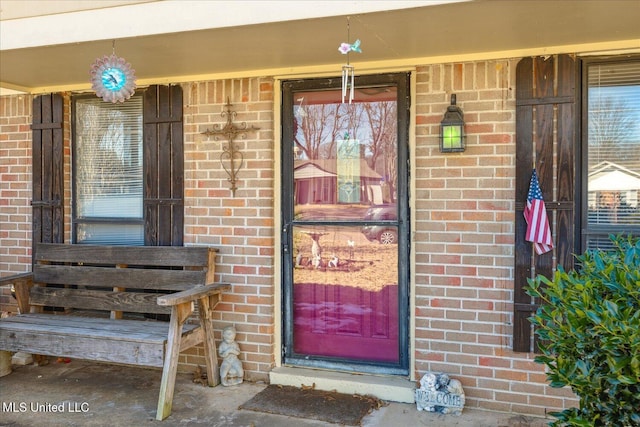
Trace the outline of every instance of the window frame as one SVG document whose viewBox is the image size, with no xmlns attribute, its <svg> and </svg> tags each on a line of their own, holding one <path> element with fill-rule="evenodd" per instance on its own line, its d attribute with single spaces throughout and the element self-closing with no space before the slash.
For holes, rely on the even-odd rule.
<svg viewBox="0 0 640 427">
<path fill-rule="evenodd" d="M 91 99 L 96 96 L 92 94 L 72 95 L 72 113 L 71 117 L 72 137 L 72 170 L 71 181 L 72 197 L 71 238 L 72 244 L 89 244 L 89 242 L 78 242 L 78 228 L 82 225 L 102 224 L 117 225 L 136 225 L 141 227 L 143 239 L 139 244 L 141 246 L 145 244 L 144 240 L 145 224 L 144 206 L 142 206 L 142 215 L 140 218 L 122 217 L 100 217 L 78 218 L 78 204 L 76 179 L 77 175 L 79 158 L 77 140 L 77 101 L 85 99 Z M 132 95 L 141 97 L 142 105 L 140 112 L 140 117 L 142 124 L 141 152 L 144 147 L 144 94 L 141 90 Z M 144 194 L 142 194 L 140 201 L 142 205 L 144 201 Z M 142 183 L 144 187 L 144 173 L 141 178 Z M 142 159 L 142 166 L 144 171 L 144 156 Z M 131 244 L 126 242 L 122 242 L 118 244 Z M 116 243 L 110 243 L 115 245 Z"/>
<path fill-rule="evenodd" d="M 588 248 L 587 244 L 590 236 L 601 236 L 606 237 L 611 234 L 640 236 L 640 225 L 622 224 L 611 225 L 595 224 L 589 224 L 588 217 L 589 210 L 588 205 L 589 145 L 589 100 L 588 96 L 589 88 L 588 74 L 590 66 L 608 64 L 620 64 L 628 62 L 640 62 L 640 55 L 616 55 L 618 56 L 595 57 L 582 57 L 581 81 L 580 85 L 581 119 L 580 144 L 578 144 L 576 156 L 579 160 L 576 164 L 576 174 L 580 187 L 578 194 L 579 200 L 577 205 L 581 212 L 575 217 L 580 221 L 576 226 L 576 231 L 579 235 L 580 253 L 584 253 Z"/>
</svg>

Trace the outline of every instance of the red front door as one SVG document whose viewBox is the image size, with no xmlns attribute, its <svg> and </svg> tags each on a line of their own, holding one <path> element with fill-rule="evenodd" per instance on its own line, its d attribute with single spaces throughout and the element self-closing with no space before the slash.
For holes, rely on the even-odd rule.
<svg viewBox="0 0 640 427">
<path fill-rule="evenodd" d="M 406 92 L 406 75 L 388 75 L 379 82 L 373 76 L 359 89 L 357 80 L 353 103 L 343 103 L 340 88 L 331 80 L 284 83 L 284 88 L 283 135 L 283 165 L 284 272 L 286 361 L 295 364 L 311 364 L 315 366 L 362 365 L 402 370 L 406 365 L 406 308 L 406 262 L 399 262 L 402 256 L 406 257 L 406 163 L 398 159 L 407 153 L 399 126 L 405 114 L 404 103 L 399 101 Z"/>
<path fill-rule="evenodd" d="M 311 283 L 294 283 L 294 351 L 299 354 L 314 355 L 371 361 L 398 362 L 399 358 L 398 345 L 398 313 L 397 284 L 389 284 L 378 289 L 355 285 Z"/>
</svg>

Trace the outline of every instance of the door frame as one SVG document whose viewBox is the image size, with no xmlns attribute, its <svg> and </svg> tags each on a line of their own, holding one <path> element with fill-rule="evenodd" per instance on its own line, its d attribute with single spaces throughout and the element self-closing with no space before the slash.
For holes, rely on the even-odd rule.
<svg viewBox="0 0 640 427">
<path fill-rule="evenodd" d="M 310 360 L 291 357 L 292 349 L 286 347 L 287 342 L 292 342 L 293 327 L 288 326 L 293 320 L 292 298 L 285 288 L 286 274 L 292 275 L 292 257 L 288 256 L 286 247 L 291 248 L 291 236 L 287 217 L 290 213 L 283 211 L 283 194 L 291 194 L 293 179 L 283 179 L 282 172 L 286 163 L 293 161 L 293 150 L 283 150 L 285 140 L 292 138 L 291 127 L 285 128 L 285 112 L 293 110 L 293 98 L 284 96 L 286 83 L 295 90 L 306 89 L 340 89 L 340 77 L 297 79 L 276 79 L 274 98 L 276 115 L 275 119 L 276 139 L 282 142 L 275 152 L 276 160 L 275 164 L 276 184 L 274 191 L 274 207 L 279 215 L 276 215 L 276 256 L 275 287 L 274 292 L 276 300 L 275 360 L 277 366 L 285 365 L 331 369 L 355 372 L 414 376 L 409 370 L 410 362 L 415 358 L 412 353 L 414 336 L 413 329 L 414 325 L 413 314 L 415 307 L 414 301 L 410 297 L 414 283 L 412 270 L 410 266 L 414 265 L 413 245 L 411 237 L 411 231 L 414 220 L 410 215 L 410 207 L 412 203 L 410 177 L 414 176 L 409 156 L 413 154 L 413 127 L 415 123 L 411 101 L 415 85 L 415 75 L 409 71 L 374 74 L 356 77 L 356 86 L 395 85 L 398 89 L 398 141 L 404 141 L 398 144 L 398 164 L 399 238 L 398 247 L 399 281 L 398 285 L 399 317 L 402 321 L 399 325 L 399 347 L 400 356 L 398 364 L 380 364 L 373 362 L 351 362 L 323 360 Z"/>
</svg>

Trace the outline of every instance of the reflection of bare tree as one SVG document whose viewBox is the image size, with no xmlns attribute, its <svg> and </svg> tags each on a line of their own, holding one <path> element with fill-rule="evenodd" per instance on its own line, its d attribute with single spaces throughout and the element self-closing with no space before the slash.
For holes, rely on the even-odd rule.
<svg viewBox="0 0 640 427">
<path fill-rule="evenodd" d="M 311 159 L 320 159 L 322 152 L 327 150 L 327 146 L 332 147 L 341 131 L 344 127 L 345 117 L 340 114 L 340 104 L 314 104 L 305 107 L 305 113 L 304 117 L 296 118 L 295 123 L 296 127 L 294 135 L 294 141 L 297 147 L 304 153 L 304 157 Z"/>
<path fill-rule="evenodd" d="M 639 192 L 637 184 L 640 138 L 640 126 L 637 119 L 638 109 L 633 102 L 629 103 L 631 96 L 623 87 L 589 91 L 588 149 L 589 167 L 589 203 L 588 220 L 589 224 L 601 224 L 605 225 L 622 224 L 635 225 L 639 224 L 640 212 L 638 201 Z M 590 247 L 595 242 L 589 242 Z"/>
<path fill-rule="evenodd" d="M 78 103 L 77 121 L 78 125 L 78 133 L 77 150 L 78 156 L 82 161 L 78 162 L 77 169 L 78 176 L 77 180 L 79 193 L 84 197 L 97 196 L 118 193 L 126 193 L 131 191 L 132 178 L 136 180 L 141 173 L 141 160 L 139 156 L 139 142 L 141 138 L 140 128 L 141 124 L 137 117 L 129 117 L 130 112 L 125 112 L 101 105 Z"/>
<path fill-rule="evenodd" d="M 622 165 L 629 164 L 629 161 L 637 163 L 636 150 L 628 150 L 622 149 L 625 144 L 633 143 L 632 139 L 637 133 L 638 124 L 636 118 L 635 110 L 618 97 L 610 96 L 601 97 L 597 96 L 590 100 L 589 113 L 589 158 L 593 165 L 605 160 L 617 163 Z M 634 156 L 630 160 L 629 155 Z"/>
<path fill-rule="evenodd" d="M 367 145 L 367 151 L 372 154 L 367 159 L 368 165 L 382 175 L 391 186 L 391 194 L 394 194 L 395 190 L 394 185 L 396 181 L 397 175 L 397 107 L 395 102 L 376 102 L 363 104 L 366 115 L 371 138 Z"/>
<path fill-rule="evenodd" d="M 296 159 L 313 161 L 318 169 L 326 168 L 325 173 L 336 173 L 339 191 L 335 198 L 343 203 L 357 201 L 367 204 L 376 203 L 393 203 L 397 193 L 398 144 L 397 137 L 397 103 L 395 99 L 387 97 L 380 100 L 374 93 L 368 101 L 355 102 L 351 104 L 322 102 L 304 104 L 304 97 L 298 98 L 300 104 L 294 106 L 293 129 Z M 311 184 L 306 182 L 300 191 L 305 192 L 309 185 L 314 185 L 312 197 L 316 204 L 321 200 L 314 195 L 323 193 L 320 186 L 324 185 L 324 190 L 334 191 L 337 183 L 331 184 L 329 180 L 323 178 L 314 180 Z M 349 159 L 352 163 L 340 162 L 346 158 L 338 148 L 340 141 L 349 140 Z M 356 166 L 351 177 L 347 168 L 349 165 Z M 325 195 L 323 201 L 334 200 Z M 306 194 L 304 200 L 311 200 Z"/>
<path fill-rule="evenodd" d="M 302 152 L 304 158 L 312 159 L 334 158 L 336 154 L 336 142 L 346 137 L 358 139 L 363 144 L 362 153 L 370 167 L 389 179 L 393 181 L 396 175 L 397 129 L 397 110 L 396 103 L 392 101 L 383 101 L 347 104 L 313 104 L 304 106 L 304 112 L 295 116 L 294 121 L 294 141 L 298 150 Z"/>
</svg>

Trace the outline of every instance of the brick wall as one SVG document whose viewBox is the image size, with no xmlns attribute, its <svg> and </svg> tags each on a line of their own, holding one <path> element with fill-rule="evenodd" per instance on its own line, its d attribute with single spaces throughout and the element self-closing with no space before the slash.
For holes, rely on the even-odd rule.
<svg viewBox="0 0 640 427">
<path fill-rule="evenodd" d="M 426 66 L 417 69 L 416 124 L 415 231 L 416 323 L 415 374 L 418 379 L 428 370 L 446 372 L 462 381 L 469 406 L 495 410 L 544 415 L 549 408 L 562 408 L 572 404 L 571 392 L 546 387 L 543 367 L 533 362 L 533 355 L 511 352 L 514 247 L 515 137 L 515 68 L 518 60 L 510 60 Z M 464 112 L 468 147 L 464 153 L 443 154 L 439 152 L 439 125 L 453 92 L 457 95 L 457 103 Z"/>
<path fill-rule="evenodd" d="M 31 96 L 22 96 L 0 97 L 0 277 L 29 271 L 31 262 L 31 208 L 30 204 L 31 196 L 31 116 L 32 100 Z M 10 296 L 9 287 L 0 287 L 0 311 L 17 312 L 17 306 Z"/>
<path fill-rule="evenodd" d="M 63 167 L 64 171 L 64 199 L 63 203 L 64 207 L 64 243 L 70 243 L 72 239 L 72 226 L 71 222 L 72 216 L 72 186 L 71 182 L 72 176 L 71 131 L 72 133 L 71 124 L 71 93 L 66 92 L 62 94 L 63 96 L 63 139 L 64 163 Z"/>
<path fill-rule="evenodd" d="M 185 135 L 185 243 L 219 247 L 218 262 L 216 268 L 218 280 L 232 283 L 232 291 L 226 294 L 216 310 L 216 332 L 230 324 L 235 324 L 238 332 L 237 337 L 242 353 L 241 357 L 247 378 L 251 380 L 266 380 L 274 361 L 274 205 L 273 79 L 252 78 L 223 81 L 184 84 L 185 104 L 184 125 Z M 202 135 L 207 130 L 213 130 L 214 125 L 224 126 L 228 117 L 221 116 L 228 99 L 232 105 L 231 110 L 236 112 L 235 125 L 260 128 L 237 138 L 234 142 L 245 159 L 237 174 L 237 189 L 233 197 L 224 167 L 230 168 L 227 158 L 221 163 L 220 157 L 228 141 Z"/>
</svg>

